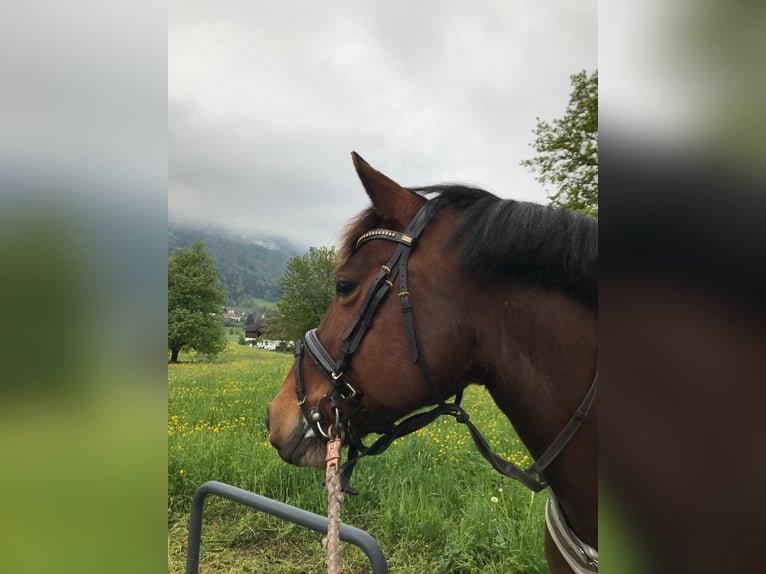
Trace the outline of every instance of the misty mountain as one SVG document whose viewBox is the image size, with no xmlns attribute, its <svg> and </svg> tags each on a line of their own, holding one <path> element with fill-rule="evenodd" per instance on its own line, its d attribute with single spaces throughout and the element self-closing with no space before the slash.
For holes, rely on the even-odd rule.
<svg viewBox="0 0 766 574">
<path fill-rule="evenodd" d="M 209 255 L 215 259 L 218 267 L 222 286 L 225 292 L 227 305 L 234 306 L 250 306 L 252 297 L 273 302 L 278 298 L 277 285 L 286 267 L 287 261 L 302 252 L 286 240 L 279 238 L 263 238 L 237 235 L 214 229 L 202 229 L 169 224 L 168 229 L 168 255 L 179 248 L 187 247 L 198 239 L 205 244 Z"/>
</svg>

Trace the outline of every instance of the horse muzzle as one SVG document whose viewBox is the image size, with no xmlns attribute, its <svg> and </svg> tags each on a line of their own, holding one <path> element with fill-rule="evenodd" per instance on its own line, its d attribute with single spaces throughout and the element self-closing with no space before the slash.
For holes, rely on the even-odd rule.
<svg viewBox="0 0 766 574">
<path fill-rule="evenodd" d="M 272 446 L 277 449 L 279 456 L 285 461 L 294 465 L 304 467 L 308 466 L 321 468 L 325 467 L 326 446 L 324 441 L 317 435 L 315 430 L 298 411 L 298 417 L 290 417 L 290 421 L 286 425 L 285 421 L 277 422 L 271 415 L 270 408 L 266 418 L 266 425 Z"/>
</svg>

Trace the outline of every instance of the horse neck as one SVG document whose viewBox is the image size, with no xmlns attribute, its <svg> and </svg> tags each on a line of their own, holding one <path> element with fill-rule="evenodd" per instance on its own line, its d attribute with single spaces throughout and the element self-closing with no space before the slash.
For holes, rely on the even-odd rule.
<svg viewBox="0 0 766 574">
<path fill-rule="evenodd" d="M 486 375 L 485 383 L 497 405 L 508 417 L 521 439 L 535 458 L 539 457 L 566 424 L 582 401 L 594 377 L 597 351 L 596 313 L 559 294 L 524 288 L 509 287 L 491 296 L 478 298 L 484 309 L 478 310 L 475 316 L 483 318 L 477 326 L 477 338 L 481 369 Z M 597 501 L 597 443 L 596 436 L 597 402 L 594 402 L 589 415 L 569 443 L 544 473 L 560 502 L 575 532 L 588 543 L 596 545 Z"/>
</svg>

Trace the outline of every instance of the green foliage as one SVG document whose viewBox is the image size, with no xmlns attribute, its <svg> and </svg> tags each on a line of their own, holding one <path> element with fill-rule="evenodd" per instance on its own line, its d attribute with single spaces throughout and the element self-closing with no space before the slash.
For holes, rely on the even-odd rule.
<svg viewBox="0 0 766 574">
<path fill-rule="evenodd" d="M 276 313 L 265 325 L 265 331 L 271 339 L 297 339 L 303 337 L 306 331 L 317 326 L 332 301 L 334 292 L 335 250 L 331 247 L 312 247 L 304 256 L 295 257 L 288 262 L 286 271 L 279 282 L 280 299 L 276 304 Z"/>
<path fill-rule="evenodd" d="M 556 190 L 549 197 L 554 204 L 591 215 L 598 216 L 598 70 L 588 76 L 585 70 L 571 76 L 572 91 L 565 115 L 560 119 L 554 119 L 552 124 L 538 118 L 535 130 L 536 140 L 532 145 L 539 155 L 520 163 L 538 173 L 537 180 L 544 185 L 551 185 Z"/>
<path fill-rule="evenodd" d="M 168 259 L 168 348 L 171 352 L 171 362 L 176 362 L 180 350 L 193 350 L 208 355 L 215 356 L 225 348 L 225 334 L 221 312 L 224 304 L 224 295 L 218 283 L 218 272 L 213 259 L 208 255 L 204 243 L 197 241 L 189 247 L 175 251 Z"/>
</svg>

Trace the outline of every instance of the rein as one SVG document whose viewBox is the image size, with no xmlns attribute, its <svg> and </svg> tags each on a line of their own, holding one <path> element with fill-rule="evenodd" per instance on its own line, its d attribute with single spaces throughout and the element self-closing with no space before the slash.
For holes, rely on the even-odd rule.
<svg viewBox="0 0 766 574">
<path fill-rule="evenodd" d="M 304 339 L 296 342 L 295 361 L 296 396 L 306 422 L 327 442 L 331 434 L 345 433 L 349 440 L 348 460 L 340 467 L 343 487 L 348 493 L 354 493 L 347 485 L 356 462 L 362 457 L 376 455 L 385 451 L 395 439 L 412 433 L 426 426 L 441 415 L 454 416 L 457 422 L 467 425 L 478 452 L 500 473 L 519 481 L 536 493 L 549 486 L 543 472 L 571 440 L 590 410 L 597 389 L 598 370 L 582 402 L 569 421 L 539 458 L 525 470 L 494 453 L 460 404 L 462 399 L 462 389 L 456 394 L 453 402 L 447 402 L 434 381 L 419 342 L 413 319 L 407 282 L 407 263 L 420 235 L 436 213 L 426 201 L 403 232 L 375 228 L 360 236 L 356 244 L 357 248 L 369 241 L 379 239 L 397 243 L 396 249 L 389 260 L 375 276 L 355 317 L 342 336 L 343 345 L 338 359 L 334 359 L 321 342 L 315 329 L 308 331 Z M 397 275 L 399 280 L 399 297 L 411 361 L 417 364 L 436 404 L 431 410 L 414 414 L 398 423 L 388 420 L 382 420 L 362 404 L 363 391 L 346 373 L 349 361 L 372 324 L 372 319 L 393 288 Z M 304 350 L 331 385 L 312 410 L 307 404 L 302 362 Z M 367 447 L 362 442 L 360 432 L 352 425 L 351 416 L 359 416 L 367 430 L 382 435 Z M 324 402 L 335 416 L 334 424 L 327 423 L 322 407 Z"/>
</svg>

